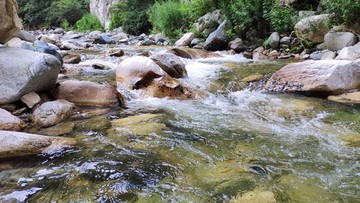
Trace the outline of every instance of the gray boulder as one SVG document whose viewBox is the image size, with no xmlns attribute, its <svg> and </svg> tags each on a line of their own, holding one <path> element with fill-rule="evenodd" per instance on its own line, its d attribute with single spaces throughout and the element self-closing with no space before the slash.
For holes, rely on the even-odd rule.
<svg viewBox="0 0 360 203">
<path fill-rule="evenodd" d="M 76 139 L 61 137 L 45 136 L 33 134 L 17 132 L 5 131 L 0 131 L 0 159 L 8 158 L 25 156 L 30 155 L 34 155 L 42 153 L 52 153 L 57 152 L 63 148 L 72 146 L 77 144 Z"/>
<path fill-rule="evenodd" d="M 73 113 L 75 109 L 75 105 L 65 100 L 55 100 L 57 101 L 46 102 L 37 108 L 35 110 L 32 115 L 32 120 L 34 124 L 39 126 L 42 127 L 49 127 L 61 122 L 70 117 Z"/>
<path fill-rule="evenodd" d="M 329 32 L 330 28 L 326 24 L 331 21 L 331 16 L 328 14 L 323 14 L 321 15 L 311 16 L 303 19 L 296 24 L 294 29 L 296 34 L 298 38 L 303 39 L 309 40 L 316 43 L 320 43 L 324 42 L 324 38 L 325 34 Z"/>
<path fill-rule="evenodd" d="M 339 53 L 339 54 L 336 58 L 336 59 L 341 60 L 353 60 L 360 59 L 360 42 L 356 44 L 356 45 L 348 47 L 343 48 Z"/>
<path fill-rule="evenodd" d="M 215 31 L 210 34 L 206 40 L 204 45 L 204 49 L 208 51 L 212 51 L 223 50 L 227 49 L 227 45 L 226 26 L 226 20 L 224 20 Z"/>
<path fill-rule="evenodd" d="M 237 38 L 232 41 L 228 43 L 230 44 L 228 45 L 230 49 L 235 50 L 235 52 L 239 53 L 246 50 L 246 48 L 243 43 L 243 40 L 241 38 Z"/>
<path fill-rule="evenodd" d="M 357 42 L 357 38 L 353 33 L 349 32 L 334 32 L 330 31 L 325 35 L 324 40 L 328 49 L 331 51 L 337 51 L 342 49 L 345 47 L 347 47 L 355 45 Z"/>
<path fill-rule="evenodd" d="M 188 33 L 184 34 L 177 42 L 176 40 L 175 46 L 189 46 L 191 42 L 194 38 L 194 34 L 192 33 Z"/>
<path fill-rule="evenodd" d="M 207 29 L 213 29 L 210 31 L 212 31 L 217 28 L 212 28 L 214 25 L 214 23 L 218 25 L 222 22 L 223 22 L 223 17 L 221 14 L 220 10 L 214 10 L 213 12 L 205 14 L 204 16 L 200 17 L 194 25 L 197 33 L 200 33 L 206 30 Z"/>
<path fill-rule="evenodd" d="M 278 32 L 274 32 L 270 35 L 269 40 L 270 38 L 270 42 L 269 44 L 272 49 L 278 49 L 280 41 L 280 36 Z"/>
<path fill-rule="evenodd" d="M 49 54 L 39 53 L 17 48 L 1 48 L 0 51 L 0 104 L 10 103 L 19 100 L 24 95 L 31 92 L 39 92 L 51 88 L 55 85 L 61 66 L 60 61 L 55 57 Z"/>
<path fill-rule="evenodd" d="M 172 77 L 177 78 L 182 78 L 187 76 L 187 72 L 185 68 L 185 64 L 181 61 L 179 57 L 174 54 L 170 53 L 165 53 L 163 54 L 156 54 L 151 56 L 150 58 L 158 65 L 169 75 Z"/>
<path fill-rule="evenodd" d="M 360 86 L 360 61 L 355 62 L 344 60 L 320 60 L 318 61 L 310 60 L 308 61 L 300 62 L 287 65 L 275 73 L 268 81 L 265 88 L 269 91 L 284 92 L 305 92 L 310 93 L 333 94 L 339 94 L 349 90 L 356 89 Z"/>
</svg>

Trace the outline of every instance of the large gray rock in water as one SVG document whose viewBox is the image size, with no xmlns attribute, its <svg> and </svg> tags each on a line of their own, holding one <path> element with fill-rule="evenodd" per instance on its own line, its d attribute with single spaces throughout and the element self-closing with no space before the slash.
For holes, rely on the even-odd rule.
<svg viewBox="0 0 360 203">
<path fill-rule="evenodd" d="M 0 108 L 0 130 L 21 131 L 20 130 L 22 129 L 27 125 L 20 119 L 13 115 L 9 112 L 5 110 Z"/>
<path fill-rule="evenodd" d="M 326 25 L 331 21 L 331 16 L 328 14 L 323 14 L 321 15 L 311 16 L 303 19 L 295 25 L 295 32 L 298 38 L 303 39 L 309 40 L 316 43 L 320 43 L 324 42 L 324 38 L 325 34 L 331 29 Z"/>
<path fill-rule="evenodd" d="M 12 48 L 0 48 L 0 104 L 10 103 L 19 100 L 24 95 L 31 92 L 36 92 L 52 88 L 56 82 L 61 66 L 60 61 L 54 56 L 47 54 L 34 52 L 22 49 Z"/>
<path fill-rule="evenodd" d="M 185 68 L 185 64 L 183 63 L 179 57 L 174 54 L 170 53 L 165 53 L 163 54 L 156 54 L 151 56 L 150 58 L 158 65 L 168 74 L 172 77 L 177 78 L 182 78 L 187 76 L 187 72 Z"/>
<path fill-rule="evenodd" d="M 1 1 L 0 2 L 0 43 L 5 43 L 18 33 L 22 27 L 21 21 L 18 16 L 17 13 L 17 4 L 16 0 L 3 0 Z"/>
<path fill-rule="evenodd" d="M 76 140 L 72 138 L 59 137 L 45 136 L 33 134 L 23 133 L 19 132 L 3 131 L 0 130 L 0 159 L 16 157 L 31 155 L 34 155 L 42 153 L 51 153 L 56 152 L 64 147 L 68 147 L 72 146 L 76 144 Z"/>
<path fill-rule="evenodd" d="M 109 29 L 110 23 L 110 18 L 111 16 L 110 9 L 112 5 L 119 3 L 119 0 L 91 0 L 90 3 L 90 11 L 93 15 L 97 16 L 102 25 L 105 29 Z"/>
<path fill-rule="evenodd" d="M 290 64 L 277 71 L 268 81 L 265 88 L 270 91 L 283 92 L 304 92 L 313 93 L 338 94 L 350 90 L 358 88 L 360 84 L 360 61 L 355 62 L 344 60 L 320 60 L 318 61 L 311 60 L 302 62 Z"/>
<path fill-rule="evenodd" d="M 42 105 L 35 109 L 32 116 L 32 120 L 34 124 L 39 126 L 42 127 L 49 127 L 61 122 L 70 117 L 73 113 L 75 109 L 75 105 L 65 100 L 57 100 L 55 101 L 47 102 L 42 104 Z"/>
<path fill-rule="evenodd" d="M 342 49 L 345 47 L 347 47 L 355 45 L 357 42 L 357 38 L 353 33 L 349 32 L 333 32 L 331 31 L 327 33 L 324 38 L 327 48 L 331 51 L 337 51 Z"/>
<path fill-rule="evenodd" d="M 350 47 L 346 47 L 341 50 L 339 54 L 336 58 L 336 59 L 341 60 L 355 60 L 360 59 L 360 42 L 355 45 Z"/>
<path fill-rule="evenodd" d="M 215 31 L 210 34 L 206 40 L 204 45 L 204 49 L 208 51 L 212 51 L 223 50 L 227 48 L 226 26 L 226 20 L 224 20 Z"/>
</svg>

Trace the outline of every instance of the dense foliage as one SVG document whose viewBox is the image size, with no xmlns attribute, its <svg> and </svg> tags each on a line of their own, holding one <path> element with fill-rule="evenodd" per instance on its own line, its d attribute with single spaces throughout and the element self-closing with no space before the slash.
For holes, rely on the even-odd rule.
<svg viewBox="0 0 360 203">
<path fill-rule="evenodd" d="M 147 13 L 150 7 L 155 1 L 153 0 L 121 0 L 120 2 L 112 7 L 112 12 L 111 23 L 110 28 L 113 29 L 122 26 L 124 31 L 130 34 L 138 35 L 144 33 L 148 32 L 152 26 L 147 17 Z"/>
<path fill-rule="evenodd" d="M 360 0 L 322 0 L 322 2 L 328 12 L 336 14 L 335 15 L 335 20 L 337 24 L 344 24 L 348 26 L 350 26 L 355 23 L 359 21 L 360 11 Z"/>
<path fill-rule="evenodd" d="M 98 30 L 102 31 L 103 29 L 101 24 L 97 17 L 89 13 L 88 13 L 84 15 L 80 20 L 76 22 L 76 29 L 79 31 L 85 31 Z"/>
<path fill-rule="evenodd" d="M 24 24 L 30 27 L 35 28 L 41 26 L 45 26 L 49 27 L 54 26 L 60 26 L 64 22 L 74 25 L 83 15 L 85 13 L 89 11 L 89 0 L 19 0 L 19 16 L 24 20 Z"/>
</svg>

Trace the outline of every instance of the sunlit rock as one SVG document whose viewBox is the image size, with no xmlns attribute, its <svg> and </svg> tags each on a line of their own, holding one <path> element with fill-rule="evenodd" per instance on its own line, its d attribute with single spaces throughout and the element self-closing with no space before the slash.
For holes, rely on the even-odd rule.
<svg viewBox="0 0 360 203">
<path fill-rule="evenodd" d="M 37 93 L 33 92 L 29 92 L 31 93 L 26 94 L 23 96 L 22 96 L 20 100 L 24 103 L 30 108 L 34 108 L 33 107 L 41 102 L 41 98 L 40 97 Z"/>
<path fill-rule="evenodd" d="M 175 42 L 175 46 L 179 46 L 177 47 L 184 46 L 190 46 L 191 41 L 194 39 L 194 34 L 192 33 L 187 33 L 183 35 L 179 40 Z"/>
<path fill-rule="evenodd" d="M 29 129 L 26 129 L 27 132 L 30 133 L 46 135 L 53 136 L 57 136 L 64 135 L 73 131 L 75 126 L 76 125 L 72 122 L 61 122 L 63 123 L 59 123 L 54 126 L 46 128 L 42 128 L 38 129 L 37 127 Z"/>
<path fill-rule="evenodd" d="M 287 65 L 275 73 L 273 75 L 268 81 L 265 88 L 269 91 L 284 92 L 303 92 L 310 93 L 333 94 L 338 94 L 350 90 L 358 88 L 360 84 L 360 64 L 355 62 L 340 60 L 324 60 L 316 61 L 310 60 L 305 62 L 294 63 Z"/>
<path fill-rule="evenodd" d="M 4 43 L 11 39 L 14 36 L 19 33 L 22 26 L 21 21 L 17 14 L 18 5 L 17 4 L 16 0 L 3 0 L 0 4 L 0 43 Z"/>
<path fill-rule="evenodd" d="M 40 126 L 41 127 L 49 127 L 61 122 L 68 118 L 74 113 L 75 105 L 65 100 L 55 100 L 57 101 L 46 102 L 37 108 L 35 110 L 32 115 L 32 122 L 36 125 Z"/>
<path fill-rule="evenodd" d="M 254 74 L 249 76 L 248 76 L 242 79 L 241 78 L 241 82 L 254 82 L 260 80 L 264 77 L 262 74 Z"/>
<path fill-rule="evenodd" d="M 341 138 L 344 142 L 344 144 L 352 147 L 360 147 L 360 134 L 349 134 L 341 136 Z"/>
<path fill-rule="evenodd" d="M 324 42 L 324 37 L 326 34 L 330 29 L 327 25 L 331 20 L 331 16 L 328 14 L 323 14 L 321 15 L 311 16 L 303 19 L 295 25 L 295 32 L 298 38 L 312 41 L 316 43 L 320 43 Z"/>
<path fill-rule="evenodd" d="M 34 155 L 42 153 L 51 153 L 55 151 L 68 146 L 72 146 L 76 144 L 76 141 L 72 138 L 58 137 L 46 136 L 17 132 L 4 131 L 0 131 L 0 158 L 4 158 L 17 157 L 29 155 Z"/>
<path fill-rule="evenodd" d="M 173 54 L 169 53 L 161 53 L 153 55 L 150 58 L 158 65 L 169 75 L 172 77 L 177 78 L 182 78 L 187 76 L 187 72 L 185 68 L 185 64 L 181 61 L 179 57 Z"/>
<path fill-rule="evenodd" d="M 331 101 L 342 103 L 355 104 L 360 104 L 360 92 L 354 92 L 350 93 L 347 93 L 335 96 L 330 96 L 327 98 Z"/>
<path fill-rule="evenodd" d="M 13 115 L 9 112 L 5 110 L 0 108 L 0 130 L 18 131 L 22 130 L 26 125 L 22 120 L 17 117 Z"/>
<path fill-rule="evenodd" d="M 255 190 L 245 193 L 246 194 L 235 196 L 237 197 L 233 199 L 229 202 L 232 203 L 272 203 L 276 203 L 276 201 L 274 193 L 270 191 L 265 191 L 261 189 L 255 189 Z"/>
<path fill-rule="evenodd" d="M 174 54 L 180 57 L 184 58 L 193 59 L 202 58 L 215 57 L 219 57 L 219 55 L 215 53 L 211 53 L 203 50 L 201 49 L 195 49 L 183 47 L 177 47 L 169 50 L 169 52 Z"/>
</svg>

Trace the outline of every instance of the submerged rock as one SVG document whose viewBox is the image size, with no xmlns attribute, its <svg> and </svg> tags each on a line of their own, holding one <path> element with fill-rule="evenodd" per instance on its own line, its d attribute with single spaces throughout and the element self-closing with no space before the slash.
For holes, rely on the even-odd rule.
<svg viewBox="0 0 360 203">
<path fill-rule="evenodd" d="M 58 99 L 64 99 L 73 103 L 79 106 L 112 106 L 118 104 L 117 93 L 116 88 L 110 85 L 106 84 L 101 84 L 93 82 L 88 81 L 66 80 L 68 81 L 61 82 L 59 86 L 58 86 L 56 90 Z"/>
<path fill-rule="evenodd" d="M 261 189 L 255 189 L 255 190 L 248 192 L 242 195 L 239 195 L 235 198 L 230 201 L 230 203 L 271 203 L 276 203 L 276 201 L 274 193 L 270 191 L 265 191 Z"/>
<path fill-rule="evenodd" d="M 31 92 L 37 92 L 51 88 L 55 85 L 61 66 L 60 61 L 52 55 L 34 52 L 22 49 L 12 48 L 1 48 L 0 51 L 0 100 L 0 104 L 10 103 L 19 100 L 24 95 Z"/>
<path fill-rule="evenodd" d="M 199 49 L 195 49 L 183 47 L 176 47 L 178 48 L 173 48 L 169 50 L 169 52 L 174 54 L 178 56 L 183 58 L 194 59 L 201 58 L 214 57 L 218 57 L 219 55 L 212 53 L 210 53 L 206 51 Z"/>
<path fill-rule="evenodd" d="M 0 108 L 0 130 L 21 131 L 25 126 L 26 128 L 26 125 L 22 120 L 17 117 L 13 115 L 9 112 L 5 110 Z"/>
<path fill-rule="evenodd" d="M 56 151 L 65 147 L 72 146 L 76 144 L 76 142 L 73 138 L 57 137 L 46 136 L 17 132 L 4 131 L 0 131 L 0 159 L 7 158 L 25 156 L 30 155 L 34 155 L 42 153 L 51 153 Z"/>
<path fill-rule="evenodd" d="M 338 94 L 350 90 L 358 88 L 360 84 L 360 63 L 342 60 L 324 60 L 316 61 L 310 60 L 302 62 L 290 64 L 277 71 L 268 81 L 265 88 L 269 91 L 284 92 L 301 92 L 329 94 Z"/>
<path fill-rule="evenodd" d="M 49 127 L 61 122 L 68 118 L 73 114 L 75 107 L 75 105 L 65 100 L 57 100 L 55 101 L 47 102 L 43 103 L 40 107 L 36 108 L 32 116 L 32 120 L 34 124 L 39 126 L 42 127 Z"/>
</svg>

